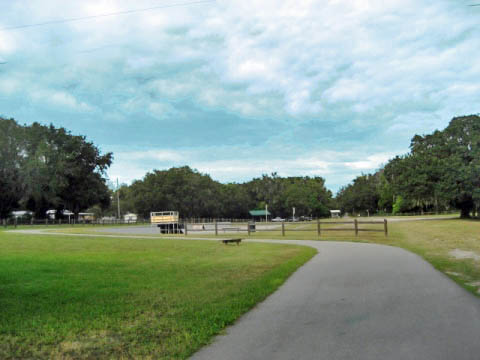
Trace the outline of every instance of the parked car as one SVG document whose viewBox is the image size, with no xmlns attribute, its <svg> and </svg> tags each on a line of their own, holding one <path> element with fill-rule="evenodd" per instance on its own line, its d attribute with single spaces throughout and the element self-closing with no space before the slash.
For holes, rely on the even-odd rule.
<svg viewBox="0 0 480 360">
<path fill-rule="evenodd" d="M 286 220 L 280 217 L 276 217 L 272 219 L 272 222 L 282 222 Z"/>
<path fill-rule="evenodd" d="M 299 220 L 300 219 L 295 217 L 291 217 L 286 221 L 293 222 L 298 222 Z"/>
</svg>

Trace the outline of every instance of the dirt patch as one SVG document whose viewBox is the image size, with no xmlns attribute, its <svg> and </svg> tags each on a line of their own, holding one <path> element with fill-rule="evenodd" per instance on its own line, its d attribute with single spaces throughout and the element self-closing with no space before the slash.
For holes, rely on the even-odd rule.
<svg viewBox="0 0 480 360">
<path fill-rule="evenodd" d="M 455 249 L 451 251 L 450 250 L 449 255 L 457 259 L 472 259 L 476 261 L 480 261 L 480 255 L 472 251 L 467 251 L 459 249 Z"/>
</svg>

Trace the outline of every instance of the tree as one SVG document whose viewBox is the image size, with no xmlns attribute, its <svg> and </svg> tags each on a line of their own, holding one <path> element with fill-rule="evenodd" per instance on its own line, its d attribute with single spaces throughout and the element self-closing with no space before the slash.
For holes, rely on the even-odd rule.
<svg viewBox="0 0 480 360">
<path fill-rule="evenodd" d="M 370 175 L 372 174 L 363 174 L 353 180 L 353 183 L 341 188 L 337 195 L 337 200 L 342 211 L 351 213 L 366 212 L 372 214 L 378 211 L 378 205 L 380 197 L 380 180 L 379 182 L 380 175 L 378 174 Z"/>
<path fill-rule="evenodd" d="M 446 208 L 451 205 L 455 207 L 461 211 L 461 217 L 469 217 L 474 206 L 480 204 L 480 117 L 476 115 L 471 115 L 453 118 L 448 126 L 442 131 L 436 131 L 429 135 L 421 136 L 416 134 L 412 139 L 409 154 L 392 160 L 385 166 L 385 176 L 396 195 L 401 195 L 404 200 L 412 202 L 422 210 Z"/>
<path fill-rule="evenodd" d="M 291 182 L 287 185 L 283 194 L 283 200 L 285 205 L 285 209 L 291 210 L 295 206 L 296 213 L 308 216 L 324 217 L 329 215 L 329 207 L 331 198 L 331 194 L 324 186 L 323 178 L 297 177 L 295 178 L 288 178 Z"/>
<path fill-rule="evenodd" d="M 47 127 L 34 122 L 30 127 L 25 127 L 26 137 L 26 147 L 25 151 L 27 159 L 23 170 L 25 181 L 25 189 L 24 202 L 30 210 L 35 211 L 37 216 L 42 217 L 46 209 L 51 208 L 59 210 L 67 209 L 76 213 L 98 203 L 103 209 L 108 206 L 110 199 L 104 176 L 106 171 L 111 164 L 113 157 L 112 152 L 102 155 L 97 147 L 83 136 L 75 136 L 63 128 L 56 128 L 52 125 Z"/>
<path fill-rule="evenodd" d="M 143 179 L 133 182 L 131 186 L 131 194 L 136 211 L 144 217 L 148 217 L 151 211 L 174 210 L 179 211 L 184 217 L 216 217 L 221 215 L 221 184 L 212 180 L 208 175 L 202 174 L 186 166 L 160 171 L 155 169 L 152 173 L 147 173 Z"/>
<path fill-rule="evenodd" d="M 23 193 L 22 182 L 20 170 L 22 165 L 22 158 L 21 154 L 22 146 L 21 134 L 22 130 L 13 119 L 6 119 L 0 118 L 0 206 L 0 218 L 7 218 L 11 212 L 17 207 Z"/>
<path fill-rule="evenodd" d="M 0 119 L 0 144 L 2 151 L 0 155 L 0 188 L 1 192 L 0 211 L 2 217 L 6 216 L 13 209 L 21 205 L 35 212 L 37 217 L 44 217 L 46 210 L 51 209 L 61 210 L 65 209 L 72 210 L 76 213 L 98 203 L 101 207 L 106 207 L 110 199 L 104 177 L 106 169 L 112 164 L 112 153 L 102 155 L 97 147 L 82 136 L 75 136 L 63 128 L 56 128 L 52 125 L 46 126 L 37 123 L 22 126 L 17 124 L 13 119 L 8 120 Z"/>
<path fill-rule="evenodd" d="M 156 170 L 148 174 L 141 180 L 134 181 L 129 188 L 130 203 L 134 206 L 136 212 L 147 218 L 151 211 L 174 210 L 179 211 L 182 217 L 211 217 L 244 218 L 249 216 L 248 211 L 257 208 L 264 209 L 267 203 L 269 211 L 279 216 L 289 216 L 292 205 L 298 208 L 298 214 L 321 216 L 328 214 L 328 208 L 332 199 L 332 193 L 325 188 L 325 182 L 323 178 L 298 177 L 282 178 L 275 173 L 257 178 L 242 184 L 233 183 L 223 184 L 213 180 L 208 175 L 200 173 L 187 167 L 180 167 L 162 171 Z"/>
</svg>

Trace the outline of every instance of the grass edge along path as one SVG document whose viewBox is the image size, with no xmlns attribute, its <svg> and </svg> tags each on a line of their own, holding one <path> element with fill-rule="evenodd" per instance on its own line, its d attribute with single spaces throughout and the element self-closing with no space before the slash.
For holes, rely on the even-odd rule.
<svg viewBox="0 0 480 360">
<path fill-rule="evenodd" d="M 389 229 L 389 236 L 385 237 L 382 233 L 369 233 L 361 232 L 356 238 L 351 231 L 339 232 L 323 232 L 320 238 L 316 235 L 316 223 L 304 224 L 300 223 L 303 227 L 308 226 L 311 231 L 289 231 L 284 238 L 280 230 L 267 232 L 260 231 L 253 234 L 249 237 L 245 234 L 220 234 L 217 238 L 232 236 L 260 240 L 264 239 L 287 240 L 347 241 L 373 243 L 399 247 L 419 255 L 437 269 L 445 274 L 474 295 L 480 296 L 480 261 L 470 258 L 459 259 L 451 256 L 450 251 L 457 249 L 463 251 L 470 252 L 476 256 L 480 256 L 480 222 L 476 220 L 466 220 L 445 215 L 446 216 L 396 217 L 390 217 L 388 225 Z M 70 229 L 69 232 L 88 234 L 97 233 L 93 227 Z M 189 237 L 216 237 L 212 234 L 205 235 L 197 234 L 189 234 Z M 115 233 L 104 232 L 103 234 L 115 235 Z M 142 235 L 144 236 L 161 237 L 157 235 Z M 369 220 L 364 217 L 359 220 Z M 170 238 L 176 235 L 169 235 Z"/>
<path fill-rule="evenodd" d="M 291 245 L 263 244 L 243 244 L 239 246 L 225 246 L 216 242 L 113 238 L 9 234 L 0 232 L 0 244 L 3 250 L 0 254 L 0 359 L 30 358 L 148 358 L 181 359 L 187 358 L 242 315 L 277 289 L 294 272 L 317 253 L 314 248 Z"/>
<path fill-rule="evenodd" d="M 429 263 L 437 270 L 443 273 L 469 292 L 476 296 L 480 296 L 480 246 L 480 221 L 476 219 L 462 219 L 458 218 L 452 219 L 434 219 L 411 221 L 389 222 L 389 233 L 387 237 L 380 233 L 360 233 L 358 237 L 353 236 L 348 232 L 329 233 L 320 237 L 304 232 L 299 232 L 294 235 L 290 234 L 285 237 L 278 236 L 272 236 L 272 233 L 264 232 L 257 233 L 250 238 L 259 240 L 270 238 L 291 240 L 295 237 L 302 240 L 331 241 L 340 241 L 372 243 L 402 248 L 419 256 Z M 472 257 L 456 258 L 450 253 L 455 250 L 461 250 Z"/>
</svg>

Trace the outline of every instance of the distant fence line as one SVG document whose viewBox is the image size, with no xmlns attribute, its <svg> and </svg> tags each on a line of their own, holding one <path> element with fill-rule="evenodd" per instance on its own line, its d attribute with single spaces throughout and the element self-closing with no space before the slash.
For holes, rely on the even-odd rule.
<svg viewBox="0 0 480 360">
<path fill-rule="evenodd" d="M 223 234 L 230 232 L 246 232 L 250 236 L 252 232 L 277 232 L 281 231 L 282 236 L 285 236 L 287 232 L 316 232 L 318 236 L 327 231 L 341 231 L 346 232 L 351 231 L 355 233 L 355 236 L 358 236 L 359 232 L 382 232 L 386 236 L 388 236 L 388 223 L 387 219 L 380 220 L 362 221 L 355 219 L 352 221 L 322 221 L 317 218 L 316 222 L 306 222 L 303 224 L 312 225 L 317 225 L 312 228 L 287 228 L 285 224 L 292 225 L 297 225 L 301 226 L 302 222 L 287 222 L 275 223 L 279 227 L 261 228 L 256 228 L 256 222 L 250 222 L 245 226 L 228 227 L 229 224 L 215 221 L 213 224 L 213 229 L 211 222 L 209 228 L 204 227 L 198 227 L 190 226 L 190 230 L 187 222 L 183 222 L 183 230 L 186 235 L 191 232 L 197 233 L 213 231 L 217 237 L 223 230 Z M 372 225 L 382 225 L 381 229 L 375 228 L 364 228 L 360 226 L 365 224 Z M 343 225 L 351 225 L 351 227 L 321 227 L 328 224 Z M 260 222 L 260 226 L 263 226 Z"/>
<path fill-rule="evenodd" d="M 243 219 L 230 219 L 222 218 L 218 219 L 202 218 L 197 218 L 193 219 L 183 219 L 178 223 L 183 225 L 183 230 L 186 235 L 190 232 L 202 232 L 213 231 L 217 237 L 220 231 L 224 233 L 231 232 L 245 232 L 250 236 L 252 232 L 277 232 L 281 231 L 282 236 L 285 236 L 286 232 L 316 232 L 320 237 L 323 232 L 334 231 L 353 231 L 357 237 L 360 232 L 383 232 L 385 236 L 388 236 L 388 223 L 387 219 L 379 220 L 361 220 L 355 219 L 352 221 L 322 221 L 319 219 L 313 222 L 264 222 L 255 222 Z M 3 220 L 3 227 L 12 226 L 16 227 L 19 225 L 65 225 L 73 226 L 78 225 L 134 225 L 143 225 L 150 224 L 149 220 L 142 219 L 132 220 L 120 220 L 110 219 L 88 220 L 78 221 L 74 219 L 69 220 L 61 219 L 56 220 L 51 219 L 36 220 L 32 218 L 31 220 L 12 218 Z M 362 225 L 383 225 L 382 229 L 374 228 L 365 228 L 360 226 Z M 309 226 L 312 228 L 287 228 L 286 225 Z M 351 225 L 348 227 L 325 227 L 325 225 Z M 262 227 L 257 229 L 257 223 Z"/>
<path fill-rule="evenodd" d="M 123 220 L 109 219 L 101 220 L 103 219 L 95 220 L 57 219 L 34 219 L 11 218 L 7 219 L 3 219 L 0 224 L 5 227 L 9 226 L 28 225 L 34 226 L 39 225 L 63 225 L 61 226 L 68 225 L 72 226 L 77 225 L 84 225 L 88 224 L 95 225 L 116 225 L 139 224 L 137 225 L 146 224 L 150 224 L 149 220 L 142 219 L 136 220 Z"/>
</svg>

